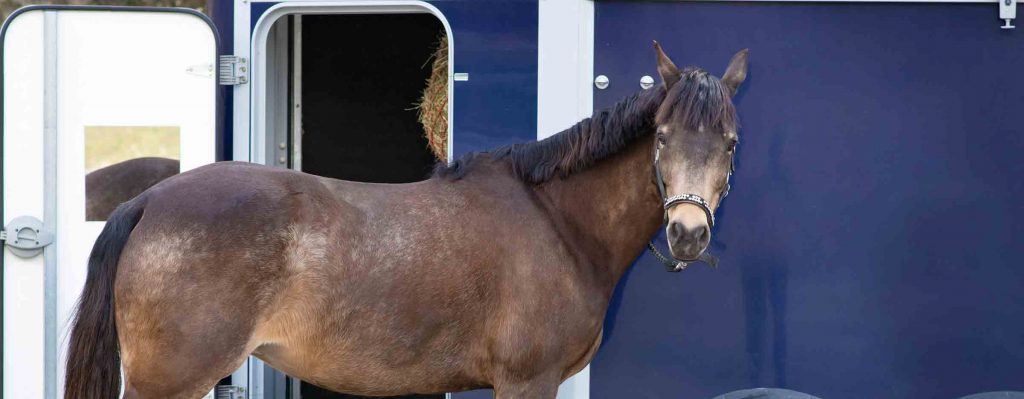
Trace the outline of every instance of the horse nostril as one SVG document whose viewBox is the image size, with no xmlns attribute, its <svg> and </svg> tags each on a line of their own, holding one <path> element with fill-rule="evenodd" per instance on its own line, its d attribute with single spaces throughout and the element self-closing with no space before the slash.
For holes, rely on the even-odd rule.
<svg viewBox="0 0 1024 399">
<path fill-rule="evenodd" d="M 704 226 L 699 229 L 699 230 L 697 238 L 697 242 L 705 243 L 705 242 L 709 241 L 709 236 L 710 234 L 708 226 Z"/>
<path fill-rule="evenodd" d="M 677 222 L 671 222 L 669 226 L 669 236 L 676 238 L 683 236 L 684 229 L 681 223 Z"/>
</svg>

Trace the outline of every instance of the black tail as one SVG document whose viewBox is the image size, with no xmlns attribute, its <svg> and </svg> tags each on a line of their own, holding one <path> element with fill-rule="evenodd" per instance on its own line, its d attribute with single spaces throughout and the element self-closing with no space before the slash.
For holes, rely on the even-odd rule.
<svg viewBox="0 0 1024 399">
<path fill-rule="evenodd" d="M 78 303 L 71 332 L 66 372 L 65 399 L 100 398 L 117 398 L 120 391 L 120 357 L 115 314 L 113 293 L 118 261 L 129 236 L 143 214 L 145 199 L 141 197 L 122 204 L 109 217 L 104 228 L 94 244 L 89 260 L 87 277 L 83 291 Z"/>
</svg>

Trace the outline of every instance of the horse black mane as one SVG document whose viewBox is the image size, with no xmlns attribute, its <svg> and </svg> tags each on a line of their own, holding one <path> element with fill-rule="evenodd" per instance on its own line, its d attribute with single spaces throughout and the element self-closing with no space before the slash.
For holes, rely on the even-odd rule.
<svg viewBox="0 0 1024 399">
<path fill-rule="evenodd" d="M 620 151 L 636 139 L 654 132 L 657 113 L 663 102 L 669 114 L 661 118 L 680 117 L 687 130 L 735 128 L 736 117 L 729 90 L 717 78 L 698 68 L 683 69 L 681 78 L 667 94 L 663 85 L 636 93 L 561 132 L 542 140 L 504 146 L 488 152 L 475 152 L 467 154 L 449 164 L 439 163 L 432 175 L 436 177 L 457 180 L 471 172 L 475 163 L 484 155 L 496 160 L 509 159 L 515 176 L 526 182 L 539 183 L 547 181 L 556 176 L 564 177 L 585 169 L 599 161 Z"/>
</svg>

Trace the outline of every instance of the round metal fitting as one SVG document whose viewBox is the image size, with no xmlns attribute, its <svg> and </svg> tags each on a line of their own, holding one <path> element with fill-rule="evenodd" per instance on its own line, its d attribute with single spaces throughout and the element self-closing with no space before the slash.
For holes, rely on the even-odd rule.
<svg viewBox="0 0 1024 399">
<path fill-rule="evenodd" d="M 602 90 L 607 88 L 608 87 L 610 82 L 609 79 L 606 75 L 598 75 L 595 79 L 594 81 L 595 87 Z"/>
<path fill-rule="evenodd" d="M 654 83 L 654 78 L 649 75 L 645 75 L 640 78 L 640 87 L 645 90 L 650 88 L 653 87 Z"/>
</svg>

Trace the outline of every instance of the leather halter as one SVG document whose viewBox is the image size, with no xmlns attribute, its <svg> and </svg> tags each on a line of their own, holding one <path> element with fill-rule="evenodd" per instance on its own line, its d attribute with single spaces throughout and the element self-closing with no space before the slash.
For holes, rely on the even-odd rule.
<svg viewBox="0 0 1024 399">
<path fill-rule="evenodd" d="M 709 229 L 713 227 L 715 223 L 714 213 L 711 209 L 709 204 L 704 198 L 697 194 L 688 193 L 680 194 L 668 197 L 666 193 L 665 184 L 660 168 L 660 146 L 656 139 L 653 165 L 656 183 L 663 204 L 665 221 L 668 221 L 668 210 L 676 205 L 683 203 L 689 203 L 700 207 L 706 215 Z M 667 272 L 679 272 L 688 267 L 689 262 L 679 261 L 664 255 L 655 245 L 653 239 L 647 245 L 648 250 L 661 262 L 665 265 Z M 715 268 L 718 264 L 718 258 L 705 252 L 695 260 L 703 261 Z M 728 194 L 730 190 L 729 180 L 735 168 L 734 157 L 730 161 L 730 171 L 721 198 L 724 199 Z"/>
</svg>

